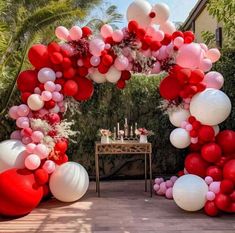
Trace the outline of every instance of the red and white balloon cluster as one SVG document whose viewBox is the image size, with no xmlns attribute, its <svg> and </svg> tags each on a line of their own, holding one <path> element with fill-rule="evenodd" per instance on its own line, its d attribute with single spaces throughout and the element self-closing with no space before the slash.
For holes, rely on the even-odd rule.
<svg viewBox="0 0 235 233">
<path fill-rule="evenodd" d="M 216 72 L 209 72 L 212 67 L 212 63 L 216 62 L 220 56 L 218 49 L 208 49 L 206 45 L 194 43 L 194 34 L 189 31 L 185 32 L 177 31 L 174 26 L 169 20 L 169 9 L 167 5 L 161 3 L 151 6 L 146 0 L 135 0 L 127 9 L 128 26 L 120 30 L 114 30 L 111 26 L 106 24 L 102 26 L 98 35 L 94 35 L 89 27 L 74 26 L 69 30 L 62 26 L 56 28 L 55 33 L 60 42 L 53 41 L 49 45 L 35 44 L 28 50 L 28 59 L 34 68 L 21 72 L 17 80 L 17 86 L 21 94 L 22 105 L 14 106 L 9 110 L 9 116 L 16 121 L 17 130 L 11 134 L 11 140 L 4 141 L 0 145 L 0 214 L 9 215 L 22 215 L 30 212 L 50 190 L 55 197 L 62 201 L 76 201 L 86 192 L 88 185 L 88 175 L 82 166 L 69 162 L 66 154 L 69 138 L 73 133 L 70 128 L 71 124 L 62 118 L 66 110 L 65 98 L 69 97 L 79 102 L 88 100 L 92 97 L 94 90 L 94 84 L 108 82 L 114 83 L 118 89 L 124 89 L 132 73 L 156 74 L 165 71 L 167 75 L 160 84 L 160 93 L 165 100 L 169 114 L 170 120 L 177 128 L 171 134 L 170 139 L 173 145 L 178 148 L 185 148 L 189 146 L 194 152 L 192 161 L 188 162 L 190 155 L 186 158 L 186 172 L 203 176 L 209 175 L 217 182 L 211 171 L 220 169 L 223 174 L 220 180 L 225 179 L 234 184 L 234 169 L 232 157 L 234 150 L 234 132 L 230 131 L 221 132 L 216 136 L 219 131 L 218 125 L 227 118 L 231 110 L 231 103 L 226 94 L 219 90 L 223 85 L 223 76 Z M 226 190 L 226 202 L 223 209 L 218 205 L 218 209 L 233 211 L 234 198 L 227 195 L 234 195 Z M 162 190 L 171 186 L 170 181 L 161 184 Z M 208 173 L 198 174 L 203 169 L 209 169 Z M 204 166 L 191 166 L 195 161 Z M 10 193 L 9 187 L 14 187 L 14 194 Z M 221 190 L 223 199 L 225 193 Z M 217 166 L 214 170 L 210 166 Z M 207 191 L 204 185 L 202 190 Z"/>
</svg>

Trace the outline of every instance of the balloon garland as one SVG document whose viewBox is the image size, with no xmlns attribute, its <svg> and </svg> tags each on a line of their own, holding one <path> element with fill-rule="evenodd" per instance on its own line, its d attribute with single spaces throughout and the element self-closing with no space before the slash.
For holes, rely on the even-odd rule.
<svg viewBox="0 0 235 233">
<path fill-rule="evenodd" d="M 167 196 L 172 197 L 181 208 L 193 211 L 197 210 L 205 206 L 205 211 L 208 215 L 215 216 L 220 211 L 235 213 L 235 132 L 230 130 L 219 132 L 218 125 L 228 117 L 231 111 L 231 103 L 226 94 L 219 90 L 223 85 L 224 79 L 220 73 L 211 71 L 212 64 L 220 58 L 220 52 L 217 48 L 208 49 L 206 45 L 193 42 L 195 38 L 193 32 L 189 31 L 183 32 L 176 30 L 173 24 L 169 20 L 169 9 L 167 5 L 159 3 L 152 6 L 145 0 L 135 0 L 128 8 L 127 12 L 128 26 L 120 30 L 114 30 L 111 26 L 106 24 L 102 26 L 99 35 L 94 35 L 89 27 L 74 26 L 69 30 L 62 26 L 56 27 L 55 34 L 61 42 L 52 42 L 48 45 L 37 44 L 32 46 L 28 52 L 28 58 L 33 68 L 20 73 L 17 80 L 17 87 L 21 93 L 22 105 L 10 107 L 9 116 L 16 121 L 17 130 L 11 134 L 11 139 L 0 143 L 0 215 L 17 216 L 26 214 L 33 210 L 50 191 L 59 200 L 68 202 L 77 200 L 84 195 L 88 187 L 88 176 L 85 170 L 81 165 L 69 161 L 66 153 L 70 136 L 74 133 L 70 128 L 70 123 L 63 119 L 63 115 L 66 111 L 65 97 L 70 97 L 77 101 L 87 101 L 92 97 L 94 90 L 94 84 L 108 82 L 114 83 L 118 89 L 124 89 L 132 73 L 157 74 L 163 71 L 167 74 L 160 84 L 160 93 L 163 98 L 163 108 L 168 112 L 171 123 L 178 128 L 172 131 L 170 138 L 171 143 L 177 148 L 185 148 L 189 146 L 191 152 L 186 158 L 184 171 L 179 179 L 164 181 L 157 181 L 159 185 L 155 185 L 155 189 L 161 195 L 165 194 L 163 190 L 169 190 Z M 194 195 L 200 193 L 199 197 Z"/>
</svg>

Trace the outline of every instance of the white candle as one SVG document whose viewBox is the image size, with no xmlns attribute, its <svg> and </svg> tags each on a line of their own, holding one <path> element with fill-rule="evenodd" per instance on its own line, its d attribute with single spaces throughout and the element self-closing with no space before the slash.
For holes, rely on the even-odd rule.
<svg viewBox="0 0 235 233">
<path fill-rule="evenodd" d="M 125 125 L 127 125 L 127 118 L 125 118 Z"/>
<path fill-rule="evenodd" d="M 117 124 L 117 132 L 119 135 L 119 129 L 120 131 L 119 125 L 119 121 Z"/>
</svg>

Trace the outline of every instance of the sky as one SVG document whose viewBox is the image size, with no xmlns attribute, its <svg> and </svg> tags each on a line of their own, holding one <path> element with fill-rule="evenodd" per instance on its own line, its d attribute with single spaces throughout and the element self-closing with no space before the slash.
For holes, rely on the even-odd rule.
<svg viewBox="0 0 235 233">
<path fill-rule="evenodd" d="M 155 4 L 161 2 L 163 2 L 167 4 L 170 8 L 171 13 L 170 18 L 171 21 L 176 22 L 184 22 L 184 21 L 187 17 L 192 9 L 195 5 L 198 0 L 148 0 L 150 4 L 154 5 Z M 118 8 L 118 12 L 124 15 L 124 19 L 122 23 L 119 25 L 117 26 L 122 27 L 123 27 L 127 25 L 126 17 L 126 13 L 128 6 L 134 1 L 132 0 L 106 0 L 104 6 L 111 5 L 116 5 Z"/>
</svg>

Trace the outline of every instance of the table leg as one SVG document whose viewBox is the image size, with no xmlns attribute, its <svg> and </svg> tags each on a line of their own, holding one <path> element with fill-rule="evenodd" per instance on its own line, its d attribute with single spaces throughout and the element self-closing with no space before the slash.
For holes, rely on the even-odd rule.
<svg viewBox="0 0 235 233">
<path fill-rule="evenodd" d="M 95 159 L 96 173 L 96 192 L 98 192 L 98 197 L 100 197 L 100 187 L 99 172 L 99 155 L 97 154 L 95 154 Z"/>
<path fill-rule="evenodd" d="M 144 164 L 145 168 L 145 192 L 147 192 L 147 154 L 145 154 L 145 166 Z"/>
<path fill-rule="evenodd" d="M 150 152 L 149 157 L 149 166 L 150 180 L 150 195 L 152 198 L 152 193 L 153 189 L 152 184 L 152 155 Z"/>
</svg>

